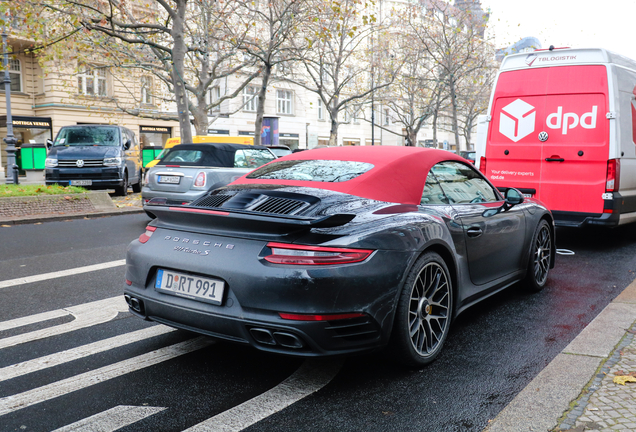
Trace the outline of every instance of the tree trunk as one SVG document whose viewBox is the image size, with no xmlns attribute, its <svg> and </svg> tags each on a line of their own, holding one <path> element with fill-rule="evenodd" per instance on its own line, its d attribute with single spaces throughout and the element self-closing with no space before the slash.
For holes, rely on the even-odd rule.
<svg viewBox="0 0 636 432">
<path fill-rule="evenodd" d="M 263 124 L 264 110 L 266 98 L 268 84 L 271 74 L 271 65 L 265 63 L 262 76 L 262 84 L 258 94 L 258 103 L 256 117 L 255 121 L 254 144 L 259 145 L 261 144 L 262 124 Z"/>
<path fill-rule="evenodd" d="M 456 150 L 458 153 L 462 149 L 460 144 L 459 135 L 457 107 L 457 98 L 454 78 L 451 74 L 449 84 L 452 112 L 452 123 L 454 136 L 455 138 Z"/>
<path fill-rule="evenodd" d="M 174 42 L 172 50 L 172 59 L 173 65 L 171 75 L 173 81 L 175 93 L 180 129 L 181 142 L 184 143 L 192 142 L 192 138 L 188 97 L 183 78 L 184 76 L 184 61 L 187 48 L 184 37 L 185 32 L 185 16 L 187 4 L 187 0 L 176 0 L 176 11 L 171 32 Z"/>
</svg>

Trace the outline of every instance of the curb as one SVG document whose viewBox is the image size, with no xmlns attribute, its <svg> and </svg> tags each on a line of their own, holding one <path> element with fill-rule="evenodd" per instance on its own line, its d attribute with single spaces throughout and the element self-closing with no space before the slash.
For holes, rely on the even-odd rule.
<svg viewBox="0 0 636 432">
<path fill-rule="evenodd" d="M 621 294 L 602 310 L 593 321 L 498 414 L 483 431 L 488 432 L 550 431 L 556 429 L 559 422 L 582 402 L 588 392 L 594 385 L 606 362 L 614 358 L 616 350 L 624 339 L 626 334 L 636 321 L 636 279 Z"/>
</svg>

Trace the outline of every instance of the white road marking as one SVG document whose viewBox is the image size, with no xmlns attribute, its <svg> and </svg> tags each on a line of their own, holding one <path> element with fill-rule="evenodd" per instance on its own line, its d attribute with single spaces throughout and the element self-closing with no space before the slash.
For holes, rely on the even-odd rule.
<svg viewBox="0 0 636 432">
<path fill-rule="evenodd" d="M 60 271 L 47 273 L 26 277 L 0 281 L 0 289 L 15 286 L 36 282 L 84 273 L 125 265 L 126 261 L 126 259 L 119 260 L 81 267 Z"/>
<path fill-rule="evenodd" d="M 275 413 L 319 390 L 329 383 L 339 371 L 344 361 L 307 360 L 296 372 L 280 384 L 270 390 L 235 407 L 211 418 L 188 429 L 183 432 L 238 432 Z"/>
<path fill-rule="evenodd" d="M 79 390 L 98 384 L 117 377 L 143 369 L 211 345 L 213 341 L 204 337 L 199 337 L 163 348 L 110 365 L 62 380 L 15 395 L 0 398 L 0 416 Z"/>
<path fill-rule="evenodd" d="M 108 410 L 53 431 L 54 432 L 112 432 L 129 425 L 167 409 L 162 407 L 118 406 Z"/>
<path fill-rule="evenodd" d="M 60 316 L 71 314 L 76 318 L 71 322 L 6 338 L 0 340 L 0 349 L 52 336 L 58 335 L 83 328 L 110 321 L 116 317 L 119 313 L 129 311 L 123 296 L 124 295 L 74 306 L 63 309 L 59 311 L 54 311 L 49 314 L 56 313 Z M 0 329 L 14 328 L 17 323 L 21 325 L 28 321 L 30 317 L 25 317 L 27 318 L 8 321 L 0 324 Z M 61 315 L 61 311 L 67 312 Z"/>
<path fill-rule="evenodd" d="M 174 331 L 176 329 L 161 325 L 156 325 L 152 327 L 113 337 L 60 352 L 4 367 L 0 369 L 0 382 L 31 373 L 52 367 L 68 362 L 130 344 Z"/>
</svg>

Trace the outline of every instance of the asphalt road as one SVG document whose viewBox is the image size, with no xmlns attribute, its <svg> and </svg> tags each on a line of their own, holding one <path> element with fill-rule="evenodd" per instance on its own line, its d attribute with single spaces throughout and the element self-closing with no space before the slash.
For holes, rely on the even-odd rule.
<svg viewBox="0 0 636 432">
<path fill-rule="evenodd" d="M 122 295 L 123 265 L 0 288 L 0 431 L 50 431 L 89 419 L 93 425 L 119 419 L 123 406 L 131 424 L 121 423 L 121 431 L 151 431 L 215 430 L 212 422 L 229 426 L 234 418 L 239 426 L 222 430 L 273 431 L 480 431 L 633 279 L 636 268 L 636 229 L 628 227 L 609 231 L 558 230 L 557 247 L 573 251 L 574 255 L 559 255 L 546 289 L 538 294 L 527 294 L 517 285 L 462 314 L 454 323 L 444 351 L 435 363 L 417 372 L 392 364 L 389 353 L 313 362 L 261 353 L 248 348 L 196 338 L 188 332 L 174 331 L 134 318 L 114 300 Z M 122 260 L 129 241 L 139 236 L 148 220 L 144 214 L 0 228 L 0 281 Z M 87 354 L 72 358 L 65 357 L 72 349 L 122 336 L 120 341 L 99 349 L 92 346 Z M 27 324 L 7 328 L 6 322 L 50 311 L 61 311 L 58 316 L 32 320 Z M 31 368 L 29 361 L 46 356 L 45 367 L 15 377 L 16 364 Z M 36 334 L 91 320 L 98 322 L 33 340 Z M 103 302 L 81 313 L 72 307 L 99 300 Z M 153 332 L 147 337 L 134 338 L 138 331 Z"/>
</svg>

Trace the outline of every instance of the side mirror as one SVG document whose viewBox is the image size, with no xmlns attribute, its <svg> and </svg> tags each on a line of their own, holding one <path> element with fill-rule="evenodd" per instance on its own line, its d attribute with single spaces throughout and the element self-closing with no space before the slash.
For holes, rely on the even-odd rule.
<svg viewBox="0 0 636 432">
<path fill-rule="evenodd" d="M 505 193 L 505 201 L 508 208 L 510 208 L 516 205 L 520 204 L 524 202 L 524 197 L 522 193 L 518 190 L 514 188 L 508 188 Z"/>
<path fill-rule="evenodd" d="M 47 139 L 46 141 L 46 145 L 47 149 L 50 149 L 53 145 L 53 141 L 51 139 Z"/>
<path fill-rule="evenodd" d="M 124 144 L 124 150 L 129 150 L 131 146 L 131 144 L 132 144 L 130 139 L 128 139 Z"/>
</svg>

